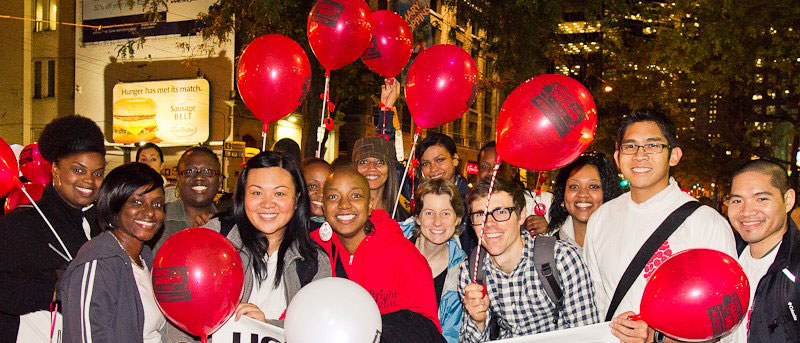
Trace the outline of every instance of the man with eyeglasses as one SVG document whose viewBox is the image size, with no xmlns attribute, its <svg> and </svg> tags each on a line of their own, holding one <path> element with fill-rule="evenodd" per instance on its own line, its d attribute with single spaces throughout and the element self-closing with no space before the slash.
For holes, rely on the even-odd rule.
<svg viewBox="0 0 800 343">
<path fill-rule="evenodd" d="M 483 180 L 468 194 L 467 201 L 474 230 L 480 235 L 480 226 L 485 220 L 484 236 L 481 247 L 488 252 L 477 264 L 485 273 L 485 287 L 472 281 L 473 276 L 468 263 L 462 263 L 459 279 L 459 292 L 464 295 L 464 312 L 460 334 L 461 343 L 486 342 L 492 339 L 522 336 L 591 324 L 598 321 L 598 313 L 595 306 L 590 277 L 578 248 L 570 243 L 559 240 L 554 242 L 553 260 L 561 280 L 560 285 L 563 297 L 560 305 L 550 300 L 543 285 L 546 281 L 537 273 L 534 258 L 534 240 L 539 239 L 527 234 L 523 234 L 525 199 L 521 188 L 504 180 L 496 180 L 490 202 L 488 215 L 485 210 L 490 180 Z"/>
<path fill-rule="evenodd" d="M 213 202 L 221 183 L 220 168 L 220 163 L 215 153 L 206 146 L 194 146 L 185 151 L 179 160 L 177 167 L 177 176 L 178 199 L 166 204 L 165 212 L 164 229 L 154 239 L 154 252 L 158 250 L 163 243 L 174 234 L 182 230 L 193 227 L 202 227 L 216 212 Z"/>
<path fill-rule="evenodd" d="M 622 123 L 617 134 L 617 148 L 614 155 L 617 166 L 630 184 L 630 191 L 602 205 L 590 218 L 587 227 L 584 249 L 587 264 L 591 274 L 600 315 L 612 321 L 610 325 L 613 334 L 623 342 L 652 342 L 673 341 L 652 330 L 644 321 L 632 320 L 631 316 L 638 313 L 647 279 L 662 262 L 671 256 L 685 250 L 701 248 L 718 250 L 735 257 L 736 253 L 733 234 L 728 222 L 714 210 L 707 206 L 695 207 L 696 200 L 682 191 L 676 181 L 670 177 L 670 169 L 679 163 L 682 153 L 677 140 L 673 123 L 661 113 L 650 111 L 632 113 Z M 664 220 L 674 212 L 682 220 L 671 220 L 673 231 L 660 229 L 658 235 L 653 235 Z M 666 240 L 654 239 L 645 244 L 652 237 L 666 236 Z M 644 268 L 636 268 L 634 260 L 640 261 Z M 648 245 L 652 250 L 641 248 Z M 651 256 L 647 251 L 656 251 Z"/>
</svg>

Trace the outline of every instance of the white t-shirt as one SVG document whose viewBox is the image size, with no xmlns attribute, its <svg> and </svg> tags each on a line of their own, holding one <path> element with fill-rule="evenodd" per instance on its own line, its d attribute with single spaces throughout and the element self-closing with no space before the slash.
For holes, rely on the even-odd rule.
<svg viewBox="0 0 800 343">
<path fill-rule="evenodd" d="M 277 253 L 273 253 L 273 256 L 269 256 L 265 257 L 267 268 L 267 279 L 259 283 L 256 278 L 255 273 L 251 273 L 254 279 L 252 291 L 248 300 L 248 303 L 255 305 L 264 313 L 266 319 L 279 319 L 285 310 L 287 305 L 286 303 L 284 282 L 280 282 L 277 288 L 274 287 L 275 278 L 277 271 Z"/>
<path fill-rule="evenodd" d="M 158 331 L 165 325 L 166 321 L 164 316 L 157 305 L 152 286 L 151 278 L 151 274 L 147 267 L 142 268 L 132 265 L 133 273 L 141 300 L 144 312 L 143 343 L 161 343 L 161 335 Z"/>
<path fill-rule="evenodd" d="M 774 261 L 781 245 L 780 243 L 775 248 L 762 258 L 758 259 L 753 258 L 750 252 L 750 245 L 745 248 L 738 260 L 748 278 L 750 286 L 750 297 L 749 306 L 745 317 L 735 331 L 735 338 L 734 342 L 741 343 L 747 343 L 747 338 L 749 327 L 750 319 L 754 298 L 759 281 L 766 273 Z"/>
<path fill-rule="evenodd" d="M 575 234 L 574 229 L 572 216 L 568 215 L 566 219 L 556 232 L 558 232 L 560 239 L 566 241 L 573 243 L 577 247 L 581 247 L 577 242 L 575 238 Z M 583 250 L 580 252 L 583 253 Z"/>
<path fill-rule="evenodd" d="M 584 254 L 594 286 L 596 303 L 602 317 L 605 316 L 617 286 L 624 272 L 640 248 L 667 216 L 687 201 L 696 201 L 692 197 L 681 191 L 676 181 L 670 177 L 668 186 L 650 199 L 640 204 L 635 203 L 628 192 L 602 205 L 589 219 L 584 245 Z M 710 207 L 702 206 L 686 219 L 653 256 L 638 278 L 634 282 L 615 312 L 614 317 L 629 310 L 639 314 L 640 305 L 647 279 L 658 265 L 667 258 L 679 252 L 689 249 L 703 248 L 717 250 L 736 258 L 735 242 L 732 230 L 726 220 Z"/>
</svg>

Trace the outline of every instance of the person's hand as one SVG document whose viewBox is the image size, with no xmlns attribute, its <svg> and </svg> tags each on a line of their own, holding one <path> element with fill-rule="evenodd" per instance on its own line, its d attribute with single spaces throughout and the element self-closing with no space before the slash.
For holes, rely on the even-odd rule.
<svg viewBox="0 0 800 343">
<path fill-rule="evenodd" d="M 526 218 L 525 225 L 525 229 L 533 236 L 545 234 L 548 230 L 548 223 L 544 216 L 531 215 Z"/>
<path fill-rule="evenodd" d="M 635 313 L 628 311 L 617 316 L 611 321 L 610 326 L 613 335 L 618 338 L 624 343 L 643 343 L 652 342 L 654 331 L 648 327 L 647 323 L 642 320 L 630 320 L 629 318 L 635 315 Z"/>
<path fill-rule="evenodd" d="M 400 83 L 395 79 L 384 79 L 384 85 L 381 86 L 381 102 L 385 107 L 389 108 L 393 107 L 398 97 L 400 90 Z"/>
<path fill-rule="evenodd" d="M 476 283 L 471 283 L 464 288 L 464 305 L 468 313 L 480 330 L 483 330 L 483 327 L 486 320 L 489 306 L 488 294 L 483 294 L 483 286 Z"/>
<path fill-rule="evenodd" d="M 256 306 L 252 304 L 246 303 L 240 303 L 237 308 L 235 312 L 235 320 L 238 321 L 242 315 L 264 322 L 267 322 L 264 313 Z"/>
<path fill-rule="evenodd" d="M 201 227 L 205 225 L 213 216 L 213 214 L 211 213 L 203 213 L 196 216 L 195 217 L 193 221 L 193 227 Z"/>
</svg>

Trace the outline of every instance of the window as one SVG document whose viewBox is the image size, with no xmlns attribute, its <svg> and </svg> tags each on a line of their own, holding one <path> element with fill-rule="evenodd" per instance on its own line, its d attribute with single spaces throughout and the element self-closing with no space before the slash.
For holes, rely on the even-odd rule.
<svg viewBox="0 0 800 343">
<path fill-rule="evenodd" d="M 441 29 L 437 26 L 431 25 L 432 27 L 432 37 L 434 40 L 434 44 L 439 44 L 443 42 L 442 37 L 442 33 Z"/>
<path fill-rule="evenodd" d="M 388 0 L 379 0 L 378 3 L 378 10 L 387 10 L 388 8 Z"/>
<path fill-rule="evenodd" d="M 34 64 L 34 98 L 42 98 L 42 61 L 35 61 Z"/>
<path fill-rule="evenodd" d="M 493 112 L 493 102 L 492 91 L 490 90 L 484 92 L 484 106 L 483 111 L 484 115 L 490 116 Z"/>
<path fill-rule="evenodd" d="M 40 32 L 54 30 L 56 29 L 57 13 L 57 0 L 35 0 L 34 16 L 37 21 L 34 24 L 34 32 Z"/>
<path fill-rule="evenodd" d="M 56 68 L 56 64 L 54 60 L 50 60 L 48 63 L 48 68 L 47 91 L 47 97 L 55 97 L 55 90 Z"/>
<path fill-rule="evenodd" d="M 437 0 L 430 0 L 430 5 L 429 5 L 431 10 L 438 13 L 439 11 L 439 1 Z"/>
</svg>

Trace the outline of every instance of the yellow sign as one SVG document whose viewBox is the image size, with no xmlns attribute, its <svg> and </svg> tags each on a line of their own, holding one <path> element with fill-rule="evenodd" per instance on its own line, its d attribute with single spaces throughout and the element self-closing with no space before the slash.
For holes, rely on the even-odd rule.
<svg viewBox="0 0 800 343">
<path fill-rule="evenodd" d="M 117 143 L 128 144 L 142 142 L 188 144 L 202 143 L 209 139 L 209 109 L 210 89 L 208 81 L 204 79 L 188 79 L 186 80 L 175 80 L 127 83 L 118 83 L 113 89 L 113 140 Z"/>
</svg>

